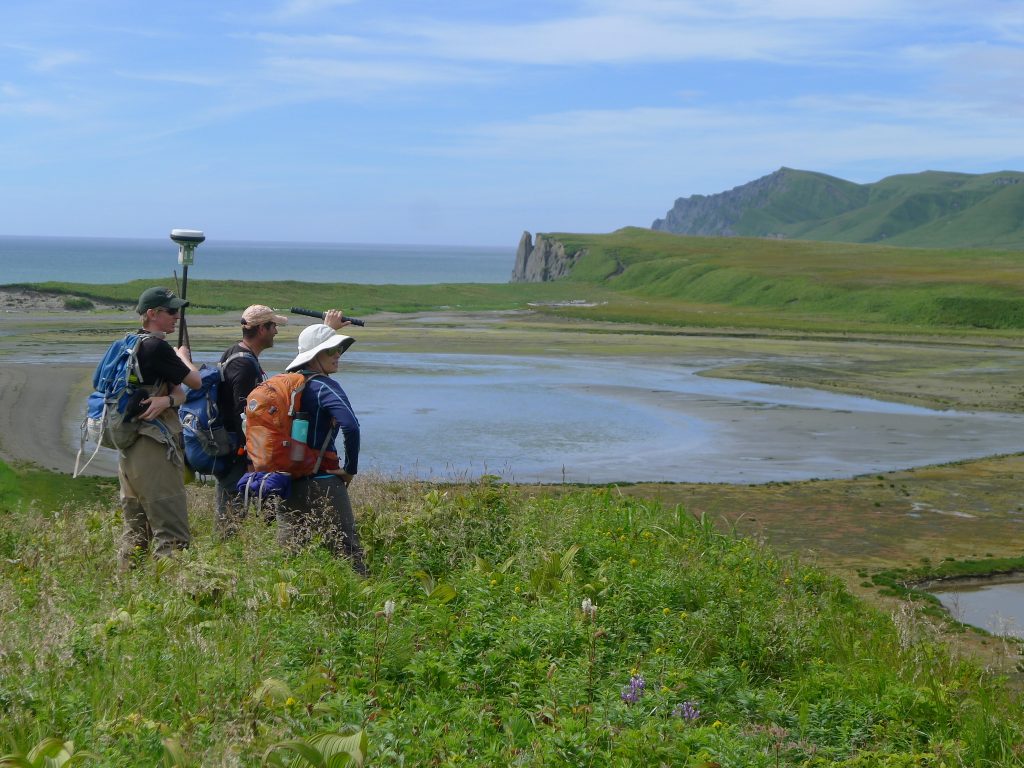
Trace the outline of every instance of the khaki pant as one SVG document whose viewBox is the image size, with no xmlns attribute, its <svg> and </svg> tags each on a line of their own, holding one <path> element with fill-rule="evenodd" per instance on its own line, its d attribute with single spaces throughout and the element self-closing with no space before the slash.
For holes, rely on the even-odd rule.
<svg viewBox="0 0 1024 768">
<path fill-rule="evenodd" d="M 160 557 L 168 556 L 178 549 L 187 548 L 191 542 L 183 477 L 183 466 L 180 452 L 165 443 L 142 434 L 132 446 L 120 453 L 118 472 L 123 513 L 123 530 L 118 564 L 124 569 L 132 566 L 134 553 L 148 550 L 152 541 L 153 555 Z"/>
</svg>

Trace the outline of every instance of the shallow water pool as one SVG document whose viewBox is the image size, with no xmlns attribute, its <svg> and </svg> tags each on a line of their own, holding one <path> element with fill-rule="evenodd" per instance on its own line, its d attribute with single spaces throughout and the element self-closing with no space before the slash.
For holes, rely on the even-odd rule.
<svg viewBox="0 0 1024 768">
<path fill-rule="evenodd" d="M 644 481 L 753 483 L 818 478 L 838 478 L 1024 450 L 1024 415 L 946 412 L 819 391 L 705 377 L 698 372 L 708 365 L 699 359 L 649 362 L 586 358 L 563 359 L 477 355 L 363 352 L 344 356 L 338 378 L 348 394 L 362 425 L 360 469 L 444 479 L 474 478 L 487 472 L 511 481 L 594 483 Z M 261 358 L 267 371 L 281 370 L 291 357 L 272 349 Z M 69 424 L 69 440 L 78 433 L 76 420 Z M 113 453 L 99 467 L 113 468 Z"/>
<path fill-rule="evenodd" d="M 1024 637 L 1024 580 L 1012 582 L 957 585 L 930 590 L 957 621 L 984 629 L 994 634 L 1018 637 Z"/>
</svg>

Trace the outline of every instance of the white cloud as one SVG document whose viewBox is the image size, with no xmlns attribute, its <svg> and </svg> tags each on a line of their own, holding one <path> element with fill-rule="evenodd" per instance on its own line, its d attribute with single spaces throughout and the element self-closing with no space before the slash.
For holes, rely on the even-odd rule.
<svg viewBox="0 0 1024 768">
<path fill-rule="evenodd" d="M 631 15 L 608 15 L 549 21 L 523 25 L 471 24 L 450 25 L 421 21 L 403 30 L 408 36 L 421 38 L 431 53 L 451 59 L 509 63 L 574 66 L 591 63 L 714 60 L 773 60 L 804 57 L 813 51 L 824 52 L 828 45 L 820 36 L 780 26 L 769 29 L 763 25 L 719 24 L 702 21 L 668 22 Z"/>
<path fill-rule="evenodd" d="M 337 95 L 336 86 L 343 85 L 358 88 L 361 92 L 377 90 L 382 88 L 460 82 L 484 82 L 484 75 L 469 68 L 436 65 L 429 66 L 416 62 L 345 60 L 322 57 L 272 57 L 265 62 L 268 77 L 273 80 L 297 84 L 328 95 Z"/>
<path fill-rule="evenodd" d="M 114 74 L 121 78 L 157 83 L 165 83 L 198 87 L 211 88 L 226 86 L 230 81 L 227 76 L 219 74 L 207 74 L 199 72 L 193 72 L 151 71 L 145 72 L 130 70 L 115 70 Z"/>
<path fill-rule="evenodd" d="M 275 16 L 281 18 L 290 18 L 314 15 L 333 8 L 352 4 L 360 0 L 285 0 L 274 12 Z"/>
</svg>

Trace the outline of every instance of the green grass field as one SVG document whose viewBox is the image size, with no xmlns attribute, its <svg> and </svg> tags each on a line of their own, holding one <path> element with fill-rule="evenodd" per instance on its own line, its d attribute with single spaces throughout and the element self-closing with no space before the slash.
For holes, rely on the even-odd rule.
<svg viewBox="0 0 1024 768">
<path fill-rule="evenodd" d="M 611 489 L 531 494 L 490 482 L 459 488 L 362 477 L 353 491 L 373 575 L 363 582 L 320 549 L 287 559 L 273 544 L 273 529 L 250 517 L 238 538 L 222 546 L 210 538 L 211 490 L 190 486 L 190 505 L 198 546 L 173 562 L 150 562 L 125 578 L 114 574 L 114 546 L 120 524 L 111 500 L 53 474 L 49 501 L 40 503 L 32 475 L 5 468 L 0 566 L 0 751 L 23 756 L 50 736 L 95 756 L 86 766 L 314 764 L 332 750 L 372 765 L 1012 766 L 1024 747 L 1020 700 L 986 670 L 950 656 L 910 605 L 892 617 L 868 608 L 825 572 L 721 531 L 683 510 L 623 497 Z"/>
<path fill-rule="evenodd" d="M 352 315 L 386 312 L 477 311 L 527 308 L 567 317 L 676 326 L 799 330 L 807 332 L 1014 334 L 1024 327 L 1024 254 L 1018 251 L 950 250 L 764 239 L 683 237 L 630 227 L 607 235 L 550 234 L 570 251 L 588 250 L 567 279 L 543 284 L 454 284 L 421 286 L 191 280 L 188 295 L 199 311 L 242 309 L 257 295 L 282 308 L 294 305 L 321 307 L 342 305 Z M 156 281 L 138 281 L 114 286 L 52 282 L 32 285 L 38 289 L 64 292 L 89 299 L 133 305 L 141 290 Z"/>
</svg>

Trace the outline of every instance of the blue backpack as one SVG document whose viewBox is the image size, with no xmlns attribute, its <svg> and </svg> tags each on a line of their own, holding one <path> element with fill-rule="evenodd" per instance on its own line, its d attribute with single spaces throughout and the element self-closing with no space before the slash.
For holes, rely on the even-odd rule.
<svg viewBox="0 0 1024 768">
<path fill-rule="evenodd" d="M 224 371 L 229 363 L 240 357 L 250 357 L 258 367 L 258 359 L 249 352 L 237 352 L 215 366 L 202 365 L 200 369 L 201 385 L 195 389 L 185 387 L 186 397 L 178 412 L 183 429 L 183 437 L 185 461 L 194 472 L 201 474 L 217 474 L 229 468 L 239 448 L 241 436 L 228 431 L 225 427 L 218 403 L 219 386 L 224 381 Z"/>
<path fill-rule="evenodd" d="M 134 420 L 142 400 L 150 396 L 148 391 L 141 386 L 141 373 L 137 359 L 139 343 L 151 334 L 133 332 L 111 344 L 94 372 L 93 381 L 94 392 L 87 397 L 86 412 L 80 428 L 81 436 L 73 477 L 79 476 L 93 459 L 101 446 L 121 450 L 130 447 L 138 437 L 138 422 Z M 80 458 L 88 441 L 95 441 L 96 447 L 85 464 L 79 469 Z"/>
</svg>

